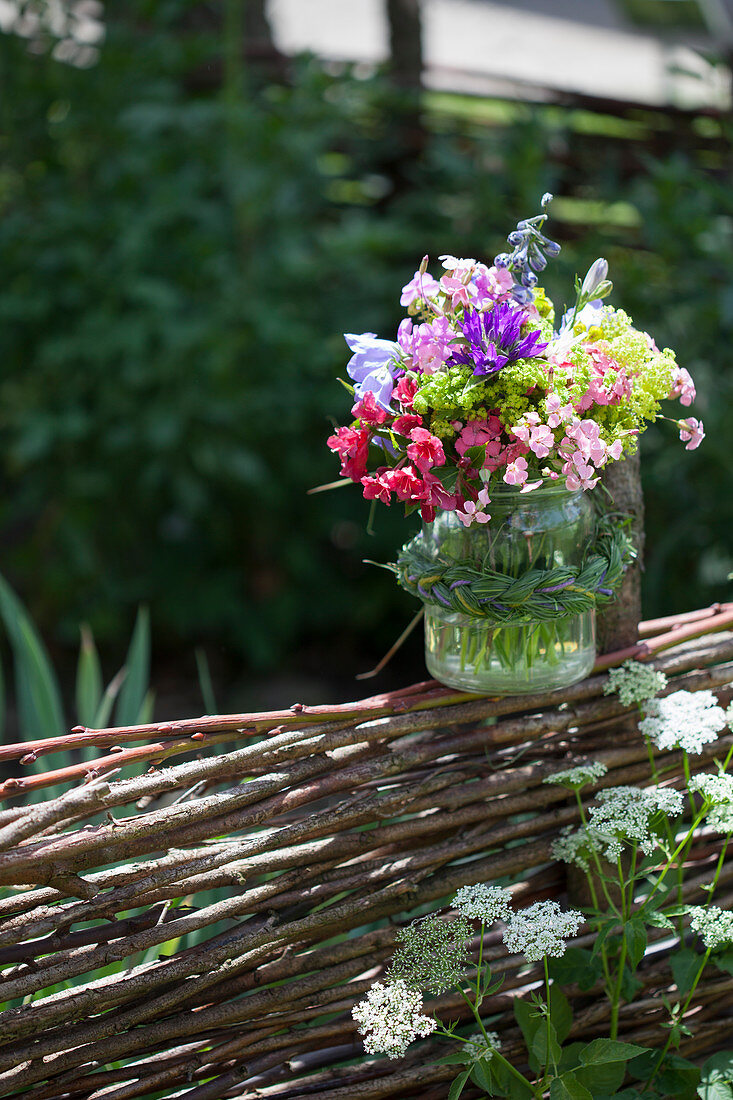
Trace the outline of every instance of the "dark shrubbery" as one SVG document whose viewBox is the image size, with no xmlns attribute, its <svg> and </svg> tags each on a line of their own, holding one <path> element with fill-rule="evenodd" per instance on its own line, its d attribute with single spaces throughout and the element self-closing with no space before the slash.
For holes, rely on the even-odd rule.
<svg viewBox="0 0 733 1100">
<path fill-rule="evenodd" d="M 85 618 L 102 638 L 120 639 L 140 602 L 151 604 L 157 637 L 176 647 L 214 638 L 264 669 L 308 641 L 348 654 L 362 635 L 387 645 L 412 613 L 409 603 L 384 574 L 362 564 L 363 557 L 387 560 L 406 534 L 403 518 L 383 511 L 375 539 L 363 533 L 368 508 L 354 489 L 307 498 L 307 488 L 338 476 L 325 444 L 330 416 L 342 419 L 349 399 L 335 381 L 348 356 L 343 331 L 392 333 L 400 315 L 399 291 L 425 252 L 492 256 L 515 219 L 533 210 L 545 189 L 559 195 L 554 233 L 569 244 L 546 282 L 559 293 L 599 253 L 609 257 L 617 302 L 678 352 L 702 390 L 694 414 L 704 418 L 709 438 L 695 455 L 684 454 L 672 425 L 650 431 L 645 460 L 649 519 L 647 613 L 673 612 L 721 598 L 730 568 L 730 462 L 725 446 L 733 389 L 727 354 L 733 313 L 732 196 L 718 170 L 721 153 L 684 152 L 645 162 L 637 141 L 582 136 L 577 112 L 487 105 L 488 118 L 473 117 L 448 98 L 429 101 L 422 159 L 400 165 L 399 188 L 393 188 L 396 104 L 383 80 L 331 74 L 305 58 L 287 87 L 261 81 L 244 96 L 190 89 L 217 44 L 187 39 L 165 24 L 165 5 L 158 25 L 112 25 L 98 66 L 80 71 L 26 53 L 23 41 L 1 39 L 3 168 L 0 173 L 0 329 L 4 351 L 0 379 L 3 565 L 47 635 L 68 641 Z"/>
</svg>

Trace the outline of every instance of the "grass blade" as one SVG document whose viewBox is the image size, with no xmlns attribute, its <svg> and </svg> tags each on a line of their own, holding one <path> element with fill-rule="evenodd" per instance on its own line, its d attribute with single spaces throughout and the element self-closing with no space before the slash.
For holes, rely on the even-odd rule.
<svg viewBox="0 0 733 1100">
<path fill-rule="evenodd" d="M 206 713 L 210 715 L 216 715 L 218 712 L 208 660 L 203 647 L 197 647 L 195 651 L 195 655 L 200 689 L 202 696 Z"/>
<path fill-rule="evenodd" d="M 98 713 L 103 693 L 103 685 L 101 667 L 92 632 L 87 623 L 80 627 L 81 641 L 77 669 L 75 694 L 77 718 L 82 725 L 93 727 Z"/>
<path fill-rule="evenodd" d="M 115 725 L 126 726 L 136 724 L 143 709 L 149 686 L 150 662 L 150 623 L 149 612 L 146 607 L 140 607 L 125 663 L 126 675 L 119 694 L 115 711 Z"/>
<path fill-rule="evenodd" d="M 56 736 L 63 734 L 66 728 L 59 686 L 47 652 L 24 606 L 4 579 L 0 575 L 0 614 L 7 632 L 13 652 L 17 693 L 18 717 L 21 739 Z"/>
</svg>

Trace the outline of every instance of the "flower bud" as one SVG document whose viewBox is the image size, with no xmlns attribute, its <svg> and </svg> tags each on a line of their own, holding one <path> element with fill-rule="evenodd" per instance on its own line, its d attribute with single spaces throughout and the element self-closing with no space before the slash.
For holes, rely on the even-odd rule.
<svg viewBox="0 0 733 1100">
<path fill-rule="evenodd" d="M 536 286 L 538 282 L 537 275 L 530 271 L 525 271 L 520 278 L 523 286 L 532 288 Z"/>
<path fill-rule="evenodd" d="M 553 258 L 560 254 L 561 246 L 556 242 L 548 240 L 544 245 L 544 251 L 548 257 Z"/>
<path fill-rule="evenodd" d="M 507 238 L 508 242 L 513 246 L 517 246 L 521 245 L 524 241 L 524 233 L 517 230 L 510 232 Z"/>
<path fill-rule="evenodd" d="M 541 207 L 544 209 L 552 201 L 553 197 L 552 193 L 547 192 L 543 194 L 541 201 Z"/>
<path fill-rule="evenodd" d="M 424 275 L 426 273 L 429 261 L 429 257 L 426 253 L 422 259 L 418 270 L 419 270 L 420 275 Z"/>
<path fill-rule="evenodd" d="M 581 300 L 587 301 L 595 297 L 597 288 L 606 280 L 608 272 L 608 262 L 603 258 L 598 258 L 591 266 L 586 275 L 581 288 Z"/>
<path fill-rule="evenodd" d="M 511 258 L 508 253 L 501 253 L 496 255 L 494 259 L 494 266 L 498 268 L 505 268 L 509 265 Z"/>
</svg>

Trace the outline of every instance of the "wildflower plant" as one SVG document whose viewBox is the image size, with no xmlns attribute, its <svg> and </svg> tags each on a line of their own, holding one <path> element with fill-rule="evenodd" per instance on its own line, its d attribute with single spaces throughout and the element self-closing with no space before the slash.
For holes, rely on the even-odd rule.
<svg viewBox="0 0 733 1100">
<path fill-rule="evenodd" d="M 693 999 L 707 965 L 729 969 L 733 942 L 733 913 L 713 904 L 733 826 L 733 777 L 727 773 L 733 747 L 714 772 L 691 775 L 688 754 L 710 730 L 717 739 L 724 713 L 711 693 L 675 692 L 661 700 L 650 699 L 650 692 L 666 688 L 664 677 L 645 667 L 643 676 L 627 666 L 613 683 L 626 705 L 636 703 L 647 716 L 672 721 L 671 715 L 684 713 L 689 723 L 675 742 L 684 752 L 686 790 L 662 783 L 655 767 L 653 785 L 606 787 L 585 804 L 580 792 L 608 774 L 602 761 L 586 761 L 545 778 L 544 783 L 564 786 L 577 802 L 580 827 L 564 829 L 553 845 L 554 858 L 577 866 L 585 875 L 590 903 L 580 911 L 546 899 L 516 910 L 506 887 L 483 883 L 465 885 L 453 896 L 450 913 L 426 916 L 398 934 L 400 946 L 387 975 L 387 987 L 404 1006 L 404 1030 L 387 1020 L 402 1018 L 380 982 L 353 1011 L 368 1051 L 405 1052 L 404 1036 L 430 1035 L 457 1043 L 457 1049 L 439 1061 L 457 1067 L 447 1100 L 456 1100 L 469 1082 L 491 1096 L 561 1100 L 591 1100 L 611 1098 L 665 1100 L 669 1097 L 731 1097 L 730 1082 L 721 1070 L 732 1052 L 714 1055 L 700 1068 L 674 1052 L 695 1025 Z M 676 1002 L 661 999 L 669 1017 L 660 1024 L 659 1041 L 646 1047 L 619 1038 L 620 1009 L 646 987 L 642 976 L 649 935 L 658 929 L 664 937 L 679 935 L 679 947 L 670 957 L 671 973 L 662 979 L 663 987 L 676 986 Z M 529 992 L 514 998 L 514 1013 L 527 1049 L 520 1059 L 504 1056 L 500 1035 L 481 1014 L 482 1003 L 501 989 L 503 978 L 494 978 L 484 940 L 487 929 L 499 925 L 504 949 L 525 959 Z M 685 905 L 682 876 L 692 842 L 701 827 L 725 833 L 722 850 L 707 885 L 705 905 Z M 562 985 L 575 985 L 608 1000 L 608 1033 L 586 1042 L 572 1042 L 573 1012 Z M 459 993 L 471 1018 L 467 1035 L 456 1020 L 446 1024 L 426 1009 L 421 996 L 432 993 L 446 994 L 451 987 Z M 371 1004 L 390 1005 L 384 1024 L 374 1025 Z M 593 934 L 592 947 L 570 943 L 580 932 Z M 653 704 L 674 700 L 667 711 Z M 720 1091 L 706 1091 L 711 1080 Z"/>
<path fill-rule="evenodd" d="M 692 379 L 669 349 L 660 350 L 650 335 L 635 328 L 627 313 L 603 302 L 612 289 L 605 259 L 596 260 L 582 282 L 577 280 L 574 306 L 558 316 L 539 279 L 561 247 L 543 233 L 551 194 L 543 195 L 540 214 L 520 221 L 507 238 L 513 250 L 498 254 L 490 266 L 473 258 L 441 256 L 442 271 L 437 278 L 429 273 L 427 255 L 402 291 L 400 303 L 407 312 L 392 341 L 370 333 L 345 335 L 351 352 L 345 385 L 353 397 L 352 423 L 336 428 L 327 445 L 341 460 L 341 475 L 359 484 L 366 500 L 402 504 L 407 514 L 419 510 L 423 519 L 432 522 L 438 509 L 454 513 L 465 527 L 489 523 L 492 487 L 502 483 L 530 493 L 547 479 L 565 478 L 568 489 L 593 489 L 604 466 L 636 451 L 639 434 L 660 415 L 661 402 L 671 398 L 688 407 L 696 395 Z M 704 436 L 703 424 L 695 417 L 671 418 L 688 450 L 697 447 Z"/>
</svg>

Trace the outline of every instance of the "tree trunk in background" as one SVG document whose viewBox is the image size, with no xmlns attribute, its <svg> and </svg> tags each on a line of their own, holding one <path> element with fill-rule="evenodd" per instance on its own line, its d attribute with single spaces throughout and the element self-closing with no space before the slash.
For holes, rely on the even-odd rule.
<svg viewBox="0 0 733 1100">
<path fill-rule="evenodd" d="M 392 187 L 382 201 L 386 204 L 393 198 L 411 187 L 412 176 L 411 167 L 414 161 L 421 157 L 425 143 L 425 134 L 421 117 L 422 75 L 423 67 L 421 0 L 386 0 L 386 14 L 389 31 L 389 60 L 387 66 L 387 75 L 395 90 L 391 108 L 392 116 L 390 128 L 391 143 L 381 166 L 384 173 L 391 180 Z"/>
<path fill-rule="evenodd" d="M 644 509 L 640 469 L 640 459 L 638 453 L 621 461 L 610 463 L 603 473 L 602 480 L 612 499 L 611 509 L 632 517 L 631 533 L 637 552 L 637 560 L 628 569 L 617 597 L 598 617 L 598 649 L 600 653 L 608 653 L 635 644 L 638 639 L 638 624 L 641 618 L 641 574 L 643 566 L 644 536 Z"/>
<path fill-rule="evenodd" d="M 422 86 L 423 54 L 422 45 L 422 28 L 420 0 L 386 0 L 386 11 L 389 29 L 389 47 L 390 55 L 389 70 L 392 81 L 400 87 L 419 93 Z"/>
</svg>

